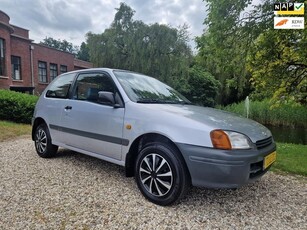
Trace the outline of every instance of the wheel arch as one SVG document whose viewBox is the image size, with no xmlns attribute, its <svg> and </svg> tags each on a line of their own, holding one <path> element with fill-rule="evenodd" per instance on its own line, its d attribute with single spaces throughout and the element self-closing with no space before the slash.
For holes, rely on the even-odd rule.
<svg viewBox="0 0 307 230">
<path fill-rule="evenodd" d="M 34 142 L 34 137 L 36 128 L 41 124 L 45 123 L 46 124 L 45 120 L 43 118 L 39 117 L 35 118 L 35 119 L 32 126 L 32 139 Z"/>
<path fill-rule="evenodd" d="M 188 176 L 191 178 L 188 168 L 182 154 L 180 150 L 177 146 L 172 140 L 165 136 L 161 134 L 155 133 L 146 133 L 136 138 L 131 145 L 129 151 L 126 156 L 125 160 L 125 164 L 126 176 L 129 177 L 133 177 L 134 175 L 134 171 L 136 160 L 140 150 L 147 144 L 155 142 L 164 143 L 164 144 L 172 146 L 179 154 L 179 156 L 184 164 L 184 166 L 189 174 Z"/>
</svg>

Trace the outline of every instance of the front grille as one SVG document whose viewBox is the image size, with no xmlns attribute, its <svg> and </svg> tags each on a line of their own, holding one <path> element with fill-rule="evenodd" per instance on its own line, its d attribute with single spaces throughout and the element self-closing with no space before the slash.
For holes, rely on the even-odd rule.
<svg viewBox="0 0 307 230">
<path fill-rule="evenodd" d="M 261 149 L 266 147 L 272 144 L 272 137 L 267 138 L 262 140 L 257 141 L 256 143 L 257 149 Z"/>
</svg>

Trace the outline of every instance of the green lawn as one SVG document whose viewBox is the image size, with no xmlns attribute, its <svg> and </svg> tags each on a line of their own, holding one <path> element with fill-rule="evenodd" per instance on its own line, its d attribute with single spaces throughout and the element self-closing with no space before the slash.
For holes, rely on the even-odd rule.
<svg viewBox="0 0 307 230">
<path fill-rule="evenodd" d="M 307 176 L 307 145 L 292 144 L 286 143 L 277 143 L 277 159 L 273 166 L 272 165 L 272 170 L 274 171 L 281 172 L 279 171 L 285 172 Z"/>
<path fill-rule="evenodd" d="M 296 174 L 300 175 L 307 176 L 307 145 L 292 144 L 284 143 L 277 143 L 277 158 L 276 162 L 272 165 L 272 170 L 276 172 L 284 172 L 292 174 Z M 3 141 L 9 140 L 13 138 L 24 135 L 31 135 L 31 125 L 19 124 L 15 123 L 6 121 L 0 121 L 0 142 Z"/>
<path fill-rule="evenodd" d="M 0 142 L 8 140 L 15 138 L 19 136 L 26 135 L 31 135 L 31 125 L 23 124 L 18 124 L 13 122 L 5 121 L 0 121 Z"/>
</svg>

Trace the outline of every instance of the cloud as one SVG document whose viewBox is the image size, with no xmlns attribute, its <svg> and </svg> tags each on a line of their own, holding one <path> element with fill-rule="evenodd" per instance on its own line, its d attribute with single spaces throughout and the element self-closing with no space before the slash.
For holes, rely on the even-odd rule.
<svg viewBox="0 0 307 230">
<path fill-rule="evenodd" d="M 30 38 L 38 42 L 49 36 L 58 39 L 65 39 L 79 46 L 85 39 L 85 34 L 90 31 L 94 33 L 102 33 L 105 29 L 109 27 L 112 22 L 116 12 L 115 8 L 119 8 L 120 0 L 34 0 L 30 1 L 26 0 L 1 0 L 1 10 L 8 14 L 11 19 L 10 23 L 20 27 L 25 28 L 30 30 Z M 201 35 L 203 28 L 203 21 L 206 15 L 205 3 L 200 0 L 170 0 L 166 1 L 162 0 L 127 0 L 126 3 L 136 11 L 134 18 L 136 20 L 141 20 L 146 23 L 152 24 L 157 22 L 170 25 L 174 27 L 185 24 L 189 24 L 190 30 L 191 38 Z"/>
</svg>

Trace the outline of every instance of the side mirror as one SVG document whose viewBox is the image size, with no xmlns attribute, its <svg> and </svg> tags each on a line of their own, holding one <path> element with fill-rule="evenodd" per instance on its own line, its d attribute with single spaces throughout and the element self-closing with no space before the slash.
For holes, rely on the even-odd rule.
<svg viewBox="0 0 307 230">
<path fill-rule="evenodd" d="M 114 108 L 116 108 L 120 107 L 120 105 L 116 103 L 114 95 L 114 93 L 105 91 L 99 91 L 98 94 L 98 101 L 99 103 L 109 105 L 114 106 Z"/>
</svg>

